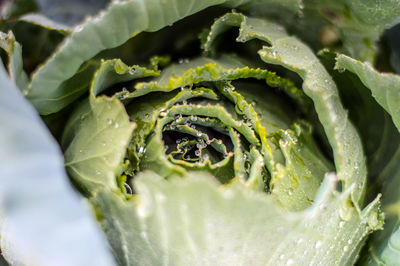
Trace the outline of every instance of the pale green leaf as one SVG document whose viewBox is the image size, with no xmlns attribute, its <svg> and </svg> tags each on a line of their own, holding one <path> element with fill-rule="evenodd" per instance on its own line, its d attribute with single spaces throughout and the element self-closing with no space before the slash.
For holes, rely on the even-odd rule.
<svg viewBox="0 0 400 266">
<path fill-rule="evenodd" d="M 336 58 L 336 63 L 335 68 L 341 71 L 347 70 L 352 72 L 357 75 L 365 86 L 371 90 L 372 95 L 376 100 L 392 117 L 394 123 L 400 132 L 400 104 L 399 106 L 400 98 L 400 76 L 389 73 L 380 73 L 373 68 L 369 63 L 363 63 L 344 55 L 338 55 Z"/>
<path fill-rule="evenodd" d="M 65 150 L 65 157 L 67 170 L 74 179 L 85 192 L 89 194 L 95 193 L 99 186 L 105 186 L 109 188 L 117 188 L 117 183 L 116 176 L 121 169 L 119 169 L 120 164 L 125 155 L 125 151 L 131 138 L 132 131 L 135 127 L 135 124 L 131 123 L 123 105 L 120 101 L 115 98 L 109 98 L 104 96 L 96 97 L 96 94 L 102 90 L 95 88 L 96 82 L 92 82 L 91 93 L 89 99 L 80 105 L 72 115 L 65 129 L 62 144 Z M 94 80 L 102 79 L 103 76 L 109 74 L 106 70 L 110 64 L 103 64 L 96 73 Z"/>
<path fill-rule="evenodd" d="M 382 221 L 377 211 L 377 201 L 372 202 L 362 213 L 358 213 L 355 208 L 346 204 L 350 192 L 339 193 L 334 191 L 335 183 L 335 175 L 327 175 L 312 208 L 296 213 L 289 213 L 281 210 L 273 199 L 264 194 L 246 190 L 239 184 L 228 187 L 219 187 L 210 175 L 203 173 L 192 173 L 185 178 L 173 178 L 167 181 L 151 172 L 142 172 L 135 180 L 135 190 L 138 194 L 133 200 L 123 201 L 117 194 L 105 192 L 98 194 L 92 201 L 98 212 L 102 226 L 107 229 L 109 239 L 120 265 L 278 265 L 350 265 L 354 263 L 360 248 L 368 232 L 381 227 Z"/>
<path fill-rule="evenodd" d="M 64 169 L 62 154 L 57 144 L 45 127 L 39 116 L 29 103 L 24 99 L 13 82 L 9 80 L 1 64 L 0 69 L 0 185 L 1 202 L 0 211 L 1 248 L 2 254 L 11 265 L 41 265 L 45 266 L 60 265 L 115 265 L 102 236 L 82 200 L 72 188 Z"/>
</svg>

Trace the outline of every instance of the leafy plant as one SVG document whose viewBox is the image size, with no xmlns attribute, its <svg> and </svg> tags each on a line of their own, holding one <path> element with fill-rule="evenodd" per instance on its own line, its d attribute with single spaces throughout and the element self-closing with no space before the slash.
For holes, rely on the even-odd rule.
<svg viewBox="0 0 400 266">
<path fill-rule="evenodd" d="M 31 9 L 21 1 L 10 2 L 3 10 L 0 44 L 11 81 L 1 72 L 2 95 L 0 109 L 2 153 L 1 160 L 2 191 L 4 195 L 1 250 L 8 263 L 20 265 L 89 265 L 296 265 L 396 265 L 400 259 L 398 193 L 400 149 L 400 76 L 391 73 L 397 69 L 395 39 L 390 30 L 378 47 L 377 42 L 384 30 L 399 23 L 400 4 L 396 1 L 230 0 L 183 1 L 127 0 L 111 2 L 104 11 L 81 22 L 82 14 L 55 12 L 58 2 L 40 1 L 39 6 L 30 1 Z M 72 183 L 92 208 L 93 216 L 109 241 L 103 240 L 68 186 L 56 145 L 33 110 L 17 91 L 16 86 L 39 113 L 64 152 L 65 167 Z M 74 1 L 84 14 L 92 14 L 104 1 L 90 7 L 87 2 Z M 31 134 L 21 129 L 22 122 Z M 17 165 L 21 161 L 28 171 Z M 16 190 L 29 184 L 29 189 Z"/>
</svg>

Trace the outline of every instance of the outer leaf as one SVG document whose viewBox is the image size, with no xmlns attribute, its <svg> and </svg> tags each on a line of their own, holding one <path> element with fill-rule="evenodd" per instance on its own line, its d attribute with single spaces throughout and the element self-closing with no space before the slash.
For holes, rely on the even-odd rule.
<svg viewBox="0 0 400 266">
<path fill-rule="evenodd" d="M 380 73 L 373 69 L 371 65 L 367 63 L 362 63 L 344 55 L 337 55 L 335 68 L 341 71 L 346 69 L 356 74 L 365 86 L 371 90 L 373 96 L 376 100 L 392 117 L 393 121 L 400 132 L 400 104 L 399 106 L 400 98 L 400 76 L 398 75 L 387 73 Z"/>
<path fill-rule="evenodd" d="M 114 265 L 102 238 L 87 210 L 71 187 L 64 171 L 62 156 L 57 145 L 34 110 L 24 99 L 14 84 L 8 78 L 2 66 L 0 66 L 0 172 L 1 214 L 1 251 L 11 265 L 83 265 Z"/>
<path fill-rule="evenodd" d="M 351 265 L 355 260 L 362 243 L 369 230 L 373 230 L 381 226 L 381 218 L 376 216 L 377 204 L 376 200 L 360 214 L 352 207 L 346 207 L 348 192 L 338 194 L 334 192 L 335 176 L 328 175 L 312 208 L 298 213 L 283 212 L 271 198 L 266 198 L 264 194 L 251 192 L 239 185 L 228 188 L 220 188 L 207 173 L 192 174 L 184 179 L 178 178 L 166 180 L 150 172 L 140 174 L 135 180 L 135 189 L 138 194 L 137 198 L 126 203 L 113 193 L 99 193 L 93 200 L 99 213 L 108 214 L 101 216 L 101 224 L 107 229 L 111 243 L 116 250 L 120 265 L 290 265 Z"/>
<path fill-rule="evenodd" d="M 94 15 L 104 8 L 112 0 L 46 0 L 36 0 L 38 5 L 40 14 L 53 20 L 54 21 L 71 26 L 75 25 L 83 21 L 86 17 L 90 15 Z"/>
</svg>

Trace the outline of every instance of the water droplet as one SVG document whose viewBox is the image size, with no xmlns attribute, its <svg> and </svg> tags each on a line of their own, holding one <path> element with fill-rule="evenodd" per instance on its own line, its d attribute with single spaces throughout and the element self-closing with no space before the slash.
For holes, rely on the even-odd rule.
<svg viewBox="0 0 400 266">
<path fill-rule="evenodd" d="M 292 259 L 288 259 L 287 263 L 285 264 L 288 265 L 293 265 L 294 264 L 294 260 Z"/>
<path fill-rule="evenodd" d="M 171 124 L 170 127 L 171 130 L 173 130 L 177 127 L 173 124 Z"/>
<path fill-rule="evenodd" d="M 114 128 L 117 128 L 115 129 L 119 128 L 119 124 L 117 123 L 115 123 Z"/>
<path fill-rule="evenodd" d="M 195 154 L 197 157 L 200 156 L 200 152 L 201 151 L 197 150 L 196 149 Z"/>
<path fill-rule="evenodd" d="M 277 52 L 275 51 L 273 51 L 272 54 L 272 56 L 276 57 L 277 56 Z"/>
<path fill-rule="evenodd" d="M 165 201 L 166 197 L 165 195 L 161 193 L 157 193 L 155 196 L 156 199 L 161 202 Z"/>
<path fill-rule="evenodd" d="M 197 135 L 199 137 L 203 136 L 202 135 L 202 133 L 201 132 L 197 132 L 196 136 Z"/>
<path fill-rule="evenodd" d="M 142 238 L 147 239 L 148 235 L 147 232 L 143 231 L 139 234 L 141 234 Z"/>
<path fill-rule="evenodd" d="M 351 219 L 352 213 L 352 209 L 346 206 L 342 206 L 344 207 L 340 208 L 339 213 L 340 218 L 345 221 L 349 221 Z"/>
<path fill-rule="evenodd" d="M 339 223 L 339 227 L 342 228 L 344 227 L 345 223 L 344 221 L 340 221 Z"/>
<path fill-rule="evenodd" d="M 193 116 L 192 114 L 191 119 L 193 121 L 197 121 L 198 119 L 198 117 L 197 116 Z"/>
<path fill-rule="evenodd" d="M 286 255 L 285 254 L 281 254 L 279 257 L 279 259 L 283 260 L 284 259 Z"/>
<path fill-rule="evenodd" d="M 315 249 L 316 247 L 317 249 L 321 247 L 323 243 L 321 242 L 323 241 L 318 240 L 315 245 Z"/>
<path fill-rule="evenodd" d="M 76 26 L 74 31 L 77 32 L 81 32 L 83 30 L 83 26 L 81 25 L 77 25 L 79 26 Z"/>
<path fill-rule="evenodd" d="M 303 238 L 299 238 L 297 241 L 297 244 L 301 244 L 304 240 Z"/>
<path fill-rule="evenodd" d="M 176 144 L 180 144 L 181 143 L 181 139 L 177 139 L 176 142 Z"/>
<path fill-rule="evenodd" d="M 349 247 L 348 246 L 344 246 L 343 249 L 346 253 L 349 249 Z"/>
<path fill-rule="evenodd" d="M 209 155 L 208 154 L 204 154 L 203 156 L 203 160 L 209 160 Z"/>
<path fill-rule="evenodd" d="M 184 61 L 181 57 L 178 61 L 179 64 L 182 64 Z"/>
<path fill-rule="evenodd" d="M 341 73 L 345 72 L 346 69 L 344 67 L 340 67 L 337 69 L 339 73 Z"/>
<path fill-rule="evenodd" d="M 352 240 L 350 238 L 348 241 L 348 244 L 352 244 Z"/>
<path fill-rule="evenodd" d="M 102 145 L 104 148 L 106 146 L 106 142 L 103 142 Z"/>
<path fill-rule="evenodd" d="M 142 145 L 140 148 L 139 146 L 139 153 L 144 153 L 146 151 L 146 147 L 145 149 Z"/>
<path fill-rule="evenodd" d="M 217 168 L 221 167 L 221 165 L 222 164 L 218 163 L 216 165 Z"/>
<path fill-rule="evenodd" d="M 110 126 L 113 122 L 113 119 L 109 118 L 108 117 L 107 122 Z"/>
<path fill-rule="evenodd" d="M 124 186 L 127 194 L 132 195 L 133 194 L 133 190 L 132 189 L 129 185 L 130 184 L 124 183 Z"/>
<path fill-rule="evenodd" d="M 288 191 L 289 196 L 293 195 L 293 189 L 289 188 Z"/>
<path fill-rule="evenodd" d="M 185 106 L 187 104 L 187 100 L 183 100 L 182 102 Z"/>
<path fill-rule="evenodd" d="M 379 222 L 379 220 L 376 213 L 371 214 L 368 218 L 368 225 L 372 228 L 376 228 L 378 226 Z"/>
<path fill-rule="evenodd" d="M 135 73 L 136 69 L 135 68 L 131 68 L 129 71 L 129 74 L 132 75 Z"/>
</svg>

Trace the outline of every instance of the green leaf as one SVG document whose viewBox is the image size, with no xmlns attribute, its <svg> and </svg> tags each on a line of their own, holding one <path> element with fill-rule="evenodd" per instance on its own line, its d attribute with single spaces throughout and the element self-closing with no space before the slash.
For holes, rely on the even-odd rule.
<svg viewBox="0 0 400 266">
<path fill-rule="evenodd" d="M 355 262 L 357 254 L 369 230 L 374 230 L 382 226 L 382 219 L 377 212 L 377 201 L 372 202 L 361 214 L 346 204 L 350 192 L 338 193 L 334 191 L 335 183 L 334 175 L 327 175 L 312 208 L 296 213 L 287 213 L 277 207 L 275 201 L 263 193 L 247 191 L 239 184 L 222 188 L 214 182 L 214 178 L 205 173 L 192 173 L 185 178 L 173 178 L 167 181 L 151 172 L 142 172 L 135 180 L 136 197 L 128 201 L 123 200 L 113 193 L 99 193 L 92 201 L 95 205 L 103 227 L 107 229 L 109 239 L 120 265 L 235 265 L 243 263 L 250 265 L 278 265 L 282 264 L 317 265 L 349 265 Z"/>
<path fill-rule="evenodd" d="M 2 254 L 11 265 L 89 265 L 93 263 L 97 265 L 114 265 L 114 262 L 97 227 L 81 199 L 72 188 L 64 169 L 62 154 L 58 146 L 44 125 L 39 116 L 19 92 L 15 84 L 9 79 L 1 64 L 0 69 L 0 122 L 1 126 L 0 135 L 0 184 L 1 201 L 0 212 L 1 248 Z"/>
<path fill-rule="evenodd" d="M 400 133 L 400 107 L 399 103 L 400 99 L 400 76 L 389 73 L 380 73 L 373 68 L 370 64 L 361 62 L 344 55 L 337 55 L 335 68 L 341 71 L 347 70 L 356 74 L 364 85 L 371 90 L 372 95 L 376 100 L 392 117 L 394 123 L 399 131 Z"/>
<path fill-rule="evenodd" d="M 248 18 L 241 14 L 235 13 L 230 13 L 217 20 L 214 25 L 221 25 L 225 24 L 239 27 L 239 35 L 237 40 L 243 42 L 253 39 L 258 39 L 267 42 L 270 46 L 265 46 L 258 52 L 262 60 L 268 63 L 280 65 L 297 73 L 304 80 L 303 85 L 304 93 L 313 100 L 317 114 L 324 128 L 329 141 L 333 149 L 335 162 L 339 179 L 343 181 L 345 189 L 355 185 L 352 191 L 352 199 L 356 204 L 363 199 L 365 191 L 366 173 L 366 169 L 365 160 L 360 139 L 354 127 L 348 119 L 347 114 L 342 105 L 338 93 L 337 88 L 331 77 L 311 50 L 303 43 L 295 37 L 288 36 L 284 29 L 280 26 L 262 19 Z M 219 27 L 213 26 L 211 31 L 209 32 L 205 46 L 210 45 L 220 32 Z"/>
<path fill-rule="evenodd" d="M 135 124 L 131 123 L 123 105 L 120 101 L 115 98 L 109 98 L 105 96 L 96 97 L 97 93 L 101 92 L 101 89 L 97 88 L 97 80 L 102 80 L 109 73 L 107 70 L 111 64 L 114 67 L 113 63 L 121 61 L 111 61 L 112 64 L 104 63 L 98 70 L 95 75 L 94 81 L 90 90 L 91 93 L 89 99 L 80 105 L 72 115 L 66 126 L 63 137 L 62 144 L 65 150 L 65 155 L 66 166 L 68 171 L 74 180 L 85 193 L 92 194 L 97 191 L 99 186 L 104 186 L 110 188 L 117 188 L 116 177 L 121 170 L 119 167 L 121 162 L 124 157 Z M 125 72 L 120 72 L 121 76 L 124 76 Z"/>
<path fill-rule="evenodd" d="M 22 92 L 26 92 L 28 84 L 28 78 L 23 68 L 22 49 L 20 44 L 16 41 L 12 31 L 7 34 L 0 32 L 0 47 L 7 52 L 9 59 L 8 66 L 8 70 L 10 74 L 11 79 L 16 83 L 18 87 Z"/>
<path fill-rule="evenodd" d="M 399 203 L 400 197 L 398 191 L 400 184 L 400 168 L 399 164 L 400 158 L 400 149 L 398 148 L 396 153 L 391 159 L 383 171 L 379 179 L 382 186 L 381 190 L 383 194 L 382 201 L 383 210 L 385 213 L 385 230 L 373 234 L 372 238 L 368 243 L 368 256 L 365 256 L 363 260 L 363 264 L 368 265 L 396 265 L 400 256 L 400 229 L 399 225 L 400 221 L 400 208 Z"/>
<path fill-rule="evenodd" d="M 398 1 L 394 0 L 386 0 L 382 1 L 372 0 L 343 0 L 331 1 L 327 0 L 323 1 L 319 0 L 304 0 L 302 3 L 302 9 L 298 12 L 288 11 L 288 9 L 270 9 L 267 2 L 260 4 L 256 4 L 250 3 L 247 11 L 251 15 L 258 17 L 262 16 L 279 23 L 287 28 L 291 32 L 312 46 L 316 50 L 328 47 L 337 51 L 344 52 L 356 58 L 373 62 L 375 58 L 377 50 L 376 43 L 384 30 L 390 28 L 400 21 L 399 16 L 400 6 Z"/>
<path fill-rule="evenodd" d="M 93 19 L 89 19 L 81 25 L 75 27 L 74 31 L 63 43 L 56 52 L 48 60 L 33 73 L 31 82 L 29 87 L 30 91 L 28 97 L 41 114 L 47 114 L 58 111 L 69 103 L 61 101 L 57 106 L 48 108 L 48 102 L 54 101 L 53 95 L 58 95 L 57 91 L 63 82 L 72 77 L 82 64 L 103 50 L 116 47 L 142 32 L 154 32 L 183 18 L 193 14 L 211 6 L 223 4 L 232 7 L 248 2 L 249 1 L 223 0 L 192 1 L 188 4 L 187 0 L 179 0 L 175 1 L 169 0 L 161 3 L 157 0 L 143 1 L 145 0 L 132 0 L 128 1 L 115 1 L 110 4 L 106 10 Z M 118 27 L 119 31 L 115 31 Z"/>
<path fill-rule="evenodd" d="M 400 170 L 399 165 L 400 155 L 400 151 L 397 147 L 397 150 L 391 158 L 387 158 L 386 166 L 381 172 L 378 181 L 380 190 L 383 194 L 382 201 L 382 205 L 387 217 L 385 223 L 385 230 L 381 232 L 376 233 L 368 244 L 368 255 L 363 260 L 363 264 L 374 265 L 393 265 L 398 262 L 400 245 L 399 230 L 400 210 L 398 206 L 399 196 L 398 190 L 400 179 Z M 379 104 L 391 115 L 392 119 L 400 133 L 400 108 L 397 106 L 400 99 L 400 76 L 389 73 L 381 73 L 375 70 L 369 63 L 364 63 L 340 54 L 336 56 L 336 63 L 335 68 L 341 72 L 347 70 L 355 74 L 364 85 L 370 90 L 372 95 Z M 399 135 L 397 134 L 388 140 L 386 146 L 392 146 L 398 144 Z"/>
<path fill-rule="evenodd" d="M 333 78 L 338 87 L 340 96 L 345 108 L 349 110 L 349 117 L 356 127 L 361 137 L 363 143 L 363 147 L 367 158 L 367 162 L 369 181 L 376 186 L 376 179 L 393 156 L 397 147 L 400 143 L 400 136 L 396 127 L 393 123 L 390 116 L 376 101 L 371 95 L 371 91 L 363 84 L 356 74 L 349 71 L 342 72 L 334 70 L 337 53 L 324 49 L 318 53 L 319 57 Z"/>
<path fill-rule="evenodd" d="M 187 1 L 171 1 L 160 3 L 155 0 L 150 1 L 136 0 L 134 1 L 120 1 L 111 3 L 107 10 L 96 17 L 87 21 L 82 25 L 77 26 L 74 31 L 63 43 L 52 57 L 33 74 L 28 97 L 41 114 L 46 114 L 58 111 L 69 103 L 61 101 L 57 106 L 48 108 L 49 102 L 54 101 L 52 94 L 59 95 L 56 92 L 64 81 L 72 77 L 83 63 L 99 53 L 100 51 L 120 45 L 132 37 L 143 31 L 156 31 L 182 18 L 199 11 L 215 3 L 212 1 L 192 2 L 189 9 Z M 171 4 L 176 8 L 168 8 Z"/>
</svg>

